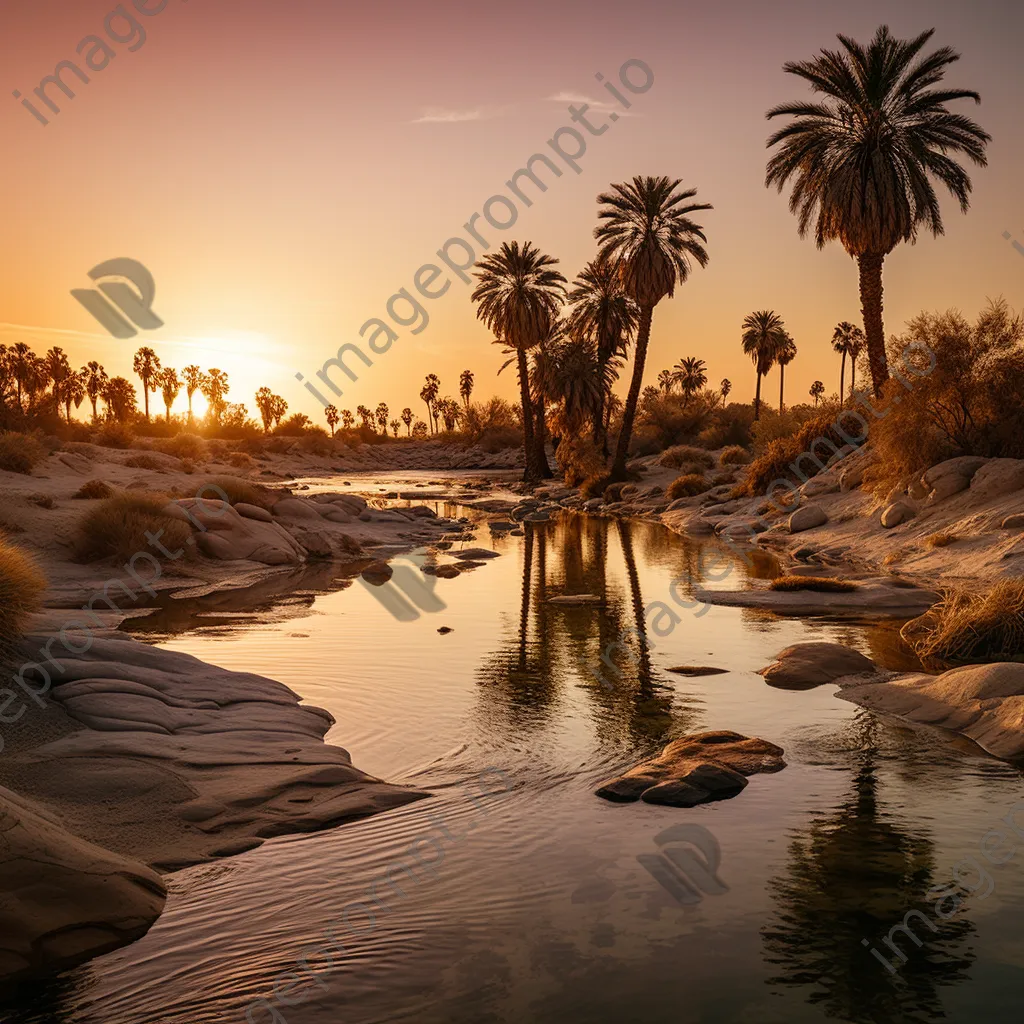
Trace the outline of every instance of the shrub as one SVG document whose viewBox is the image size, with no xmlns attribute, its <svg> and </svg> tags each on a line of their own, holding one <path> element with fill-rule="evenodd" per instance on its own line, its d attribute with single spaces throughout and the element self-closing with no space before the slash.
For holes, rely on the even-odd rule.
<svg viewBox="0 0 1024 1024">
<path fill-rule="evenodd" d="M 723 450 L 719 457 L 719 464 L 724 467 L 730 465 L 747 465 L 750 461 L 750 454 L 744 447 L 737 445 L 730 445 Z"/>
<path fill-rule="evenodd" d="M 617 502 L 623 499 L 623 491 L 629 484 L 626 482 L 619 481 L 617 482 L 607 483 L 604 489 L 604 497 L 607 502 Z"/>
<path fill-rule="evenodd" d="M 100 499 L 104 499 L 112 496 L 114 492 L 112 488 L 104 481 L 93 479 L 83 484 L 72 496 L 73 499 L 87 500 Z"/>
<path fill-rule="evenodd" d="M 311 422 L 309 418 L 306 414 L 297 412 L 287 418 L 274 428 L 273 434 L 279 436 L 301 436 L 305 433 Z"/>
<path fill-rule="evenodd" d="M 947 532 L 939 532 L 929 536 L 925 542 L 927 546 L 934 548 L 948 546 L 958 539 L 957 535 Z"/>
<path fill-rule="evenodd" d="M 833 577 L 820 577 L 789 575 L 784 575 L 771 580 L 770 589 L 778 591 L 792 591 L 807 590 L 819 592 L 848 592 L 858 589 L 857 584 L 851 581 Z"/>
<path fill-rule="evenodd" d="M 669 468 L 680 469 L 685 465 L 697 465 L 704 468 L 711 468 L 714 463 L 712 456 L 705 450 L 685 445 L 677 445 L 664 452 L 659 460 L 659 465 Z"/>
<path fill-rule="evenodd" d="M 649 427 L 639 427 L 630 439 L 629 454 L 634 457 L 643 457 L 653 455 L 662 451 L 665 447 L 661 434 L 656 430 Z"/>
<path fill-rule="evenodd" d="M 877 455 L 876 464 L 886 474 L 883 483 L 908 478 L 947 458 L 963 455 L 1024 458 L 1024 409 L 1018 397 L 1024 392 L 1024 320 L 1001 300 L 989 305 L 972 325 L 958 311 L 920 315 L 908 324 L 906 333 L 891 340 L 888 354 L 893 376 L 884 390 L 885 410 L 871 423 L 872 443 Z"/>
<path fill-rule="evenodd" d="M 667 497 L 671 500 L 703 494 L 710 489 L 710 485 L 705 479 L 703 475 L 690 474 L 679 477 L 670 484 L 666 492 Z"/>
<path fill-rule="evenodd" d="M 522 429 L 516 426 L 491 427 L 481 432 L 476 442 L 486 453 L 493 454 L 513 448 L 519 448 L 523 446 L 523 436 Z"/>
<path fill-rule="evenodd" d="M 663 451 L 675 445 L 692 443 L 711 420 L 717 397 L 706 393 L 692 397 L 686 402 L 680 395 L 661 395 L 642 406 L 639 416 L 637 434 L 648 439 L 656 446 L 653 451 L 636 449 L 637 454 L 653 454 L 658 451 Z"/>
<path fill-rule="evenodd" d="M 155 471 L 161 471 L 165 468 L 162 463 L 152 455 L 147 453 L 141 453 L 130 457 L 123 462 L 124 467 Z"/>
<path fill-rule="evenodd" d="M 206 441 L 201 437 L 193 433 L 183 432 L 171 438 L 159 440 L 155 444 L 157 450 L 183 460 L 188 459 L 194 462 L 206 460 L 208 450 Z"/>
<path fill-rule="evenodd" d="M 201 492 L 204 499 L 222 498 L 222 491 L 231 505 L 241 502 L 270 510 L 280 495 L 263 486 L 231 477 L 221 477 L 210 480 L 199 488 L 190 488 L 188 497 Z"/>
<path fill-rule="evenodd" d="M 36 505 L 42 508 L 49 510 L 54 508 L 56 503 L 52 496 L 43 494 L 34 494 L 29 496 L 29 500 Z"/>
<path fill-rule="evenodd" d="M 0 655 L 9 656 L 23 633 L 26 617 L 39 609 L 46 583 L 44 576 L 29 556 L 16 547 L 0 539 Z"/>
<path fill-rule="evenodd" d="M 611 481 L 611 475 L 608 473 L 601 473 L 590 477 L 585 480 L 580 489 L 582 498 L 590 499 L 604 495 Z"/>
<path fill-rule="evenodd" d="M 586 481 L 599 475 L 605 466 L 605 461 L 596 445 L 586 436 L 578 436 L 563 437 L 555 453 L 558 463 L 563 470 L 566 484 L 572 488 Z"/>
<path fill-rule="evenodd" d="M 318 426 L 308 427 L 298 443 L 300 451 L 309 454 L 321 456 L 329 454 L 333 449 L 332 443 L 326 431 Z"/>
<path fill-rule="evenodd" d="M 732 484 L 734 479 L 732 473 L 728 472 L 723 472 L 712 475 L 711 482 L 714 487 Z"/>
<path fill-rule="evenodd" d="M 43 444 L 34 435 L 12 432 L 0 433 L 0 470 L 25 474 L 29 474 L 35 465 L 49 454 Z"/>
<path fill-rule="evenodd" d="M 905 624 L 900 634 L 923 662 L 954 664 L 1019 659 L 1024 647 L 1024 581 L 1007 579 L 999 582 L 987 593 L 951 589 L 945 592 L 938 603 L 923 615 Z"/>
<path fill-rule="evenodd" d="M 701 430 L 697 437 L 697 443 L 708 449 L 715 449 L 727 446 L 749 446 L 751 442 L 751 428 L 754 421 L 753 404 L 731 403 L 723 409 L 714 410 L 707 425 Z"/>
<path fill-rule="evenodd" d="M 190 526 L 181 520 L 170 516 L 164 510 L 169 500 L 166 495 L 140 492 L 115 495 L 87 513 L 80 522 L 74 542 L 75 555 L 82 562 L 111 557 L 126 561 L 139 552 L 152 552 L 146 533 L 154 534 L 162 530 L 161 543 L 169 549 L 182 548 L 191 535 Z"/>
<path fill-rule="evenodd" d="M 228 458 L 228 463 L 235 468 L 244 469 L 250 469 L 255 466 L 255 462 L 249 454 L 239 451 L 235 451 L 230 454 Z"/>
<path fill-rule="evenodd" d="M 128 425 L 118 422 L 110 422 L 102 426 L 95 436 L 95 443 L 101 446 L 122 450 L 131 448 L 135 440 L 134 433 Z"/>
<path fill-rule="evenodd" d="M 751 427 L 752 446 L 755 457 L 764 453 L 772 441 L 787 438 L 795 434 L 810 420 L 827 416 L 834 421 L 839 409 L 823 408 L 816 409 L 806 406 L 798 406 L 787 410 L 781 414 L 769 410 L 763 412 L 760 420 L 754 422 Z"/>
</svg>

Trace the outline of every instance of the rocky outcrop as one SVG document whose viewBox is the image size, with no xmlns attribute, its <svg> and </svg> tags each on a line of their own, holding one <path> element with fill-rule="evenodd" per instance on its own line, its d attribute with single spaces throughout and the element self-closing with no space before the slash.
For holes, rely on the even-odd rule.
<svg viewBox="0 0 1024 1024">
<path fill-rule="evenodd" d="M 828 517 L 822 508 L 817 505 L 807 505 L 797 510 L 790 515 L 787 525 L 790 534 L 798 533 L 821 526 L 828 522 Z"/>
<path fill-rule="evenodd" d="M 963 456 L 942 462 L 928 469 L 923 475 L 921 479 L 929 491 L 928 501 L 932 505 L 968 488 L 974 475 L 987 460 L 981 457 Z"/>
<path fill-rule="evenodd" d="M 298 564 L 305 560 L 304 550 L 291 534 L 279 524 L 241 516 L 235 508 L 219 499 L 189 499 L 180 499 L 177 504 L 190 515 L 194 523 L 203 528 L 195 535 L 200 550 L 208 557 L 224 560 L 244 559 L 268 565 Z"/>
<path fill-rule="evenodd" d="M 761 772 L 778 772 L 785 767 L 782 748 L 759 738 L 749 738 L 730 731 L 710 731 L 686 736 L 669 743 L 657 757 L 639 764 L 621 776 L 603 784 L 595 791 L 596 795 L 615 802 L 631 802 L 639 799 L 647 803 L 686 807 L 734 796 L 747 785 L 746 777 Z"/>
<path fill-rule="evenodd" d="M 1020 490 L 1024 488 L 1024 460 L 998 458 L 989 460 L 976 471 L 970 482 L 970 496 L 980 501 L 988 501 L 997 499 Z"/>
<path fill-rule="evenodd" d="M 162 912 L 167 892 L 159 876 L 145 865 L 102 849 L 69 832 L 54 815 L 27 799 L 0 786 L 0 983 L 16 982 L 32 976 L 61 971 L 128 944 L 143 936 Z"/>
<path fill-rule="evenodd" d="M 887 506 L 881 514 L 880 523 L 885 529 L 890 529 L 900 525 L 910 520 L 916 514 L 914 509 L 908 503 L 897 501 Z"/>
<path fill-rule="evenodd" d="M 768 685 L 782 689 L 803 690 L 834 682 L 842 677 L 875 672 L 875 665 L 872 661 L 857 651 L 840 644 L 825 642 L 809 642 L 790 646 L 778 654 L 773 662 L 759 671 Z"/>
</svg>

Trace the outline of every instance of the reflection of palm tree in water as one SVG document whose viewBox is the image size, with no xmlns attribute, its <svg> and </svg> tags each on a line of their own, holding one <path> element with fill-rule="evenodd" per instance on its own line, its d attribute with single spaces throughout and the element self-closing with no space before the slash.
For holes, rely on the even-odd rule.
<svg viewBox="0 0 1024 1024">
<path fill-rule="evenodd" d="M 926 901 L 925 894 L 935 883 L 932 841 L 898 826 L 879 813 L 874 748 L 861 752 L 852 795 L 828 818 L 815 821 L 805 833 L 792 841 L 786 874 L 770 881 L 769 888 L 777 904 L 776 919 L 762 930 L 766 962 L 781 970 L 768 985 L 809 987 L 807 1001 L 822 1008 L 827 1015 L 844 1021 L 880 1024 L 913 1024 L 945 1018 L 938 988 L 964 980 L 975 955 L 963 946 L 974 925 L 958 916 L 944 923 L 934 915 L 934 901 Z M 917 910 L 940 929 L 935 933 L 916 914 L 908 923 L 924 944 L 920 949 L 902 932 L 895 933 L 894 942 L 909 955 L 904 964 L 882 941 L 910 910 Z M 865 939 L 900 969 L 894 977 L 861 942 Z"/>
</svg>

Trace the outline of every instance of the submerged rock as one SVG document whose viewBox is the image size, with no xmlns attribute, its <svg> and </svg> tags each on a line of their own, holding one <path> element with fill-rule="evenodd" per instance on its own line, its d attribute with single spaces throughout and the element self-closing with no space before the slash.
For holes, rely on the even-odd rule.
<svg viewBox="0 0 1024 1024">
<path fill-rule="evenodd" d="M 604 600 L 598 595 L 590 594 L 565 594 L 549 598 L 546 603 L 567 606 L 600 605 Z"/>
<path fill-rule="evenodd" d="M 875 672 L 876 668 L 873 662 L 859 652 L 838 643 L 820 642 L 809 642 L 790 646 L 779 653 L 774 661 L 759 672 L 772 687 L 797 690 L 807 689 L 833 682 L 840 677 Z"/>
<path fill-rule="evenodd" d="M 689 677 L 699 677 L 720 674 L 726 674 L 730 670 L 715 667 L 699 666 L 676 666 L 668 669 L 669 672 Z"/>
<path fill-rule="evenodd" d="M 668 744 L 658 756 L 634 767 L 623 775 L 604 784 L 594 791 L 596 795 L 614 802 L 631 802 L 639 799 L 649 803 L 688 807 L 701 803 L 732 797 L 746 787 L 746 776 L 764 772 L 778 772 L 785 767 L 783 748 L 762 739 L 750 738 L 731 731 L 711 731 L 685 736 Z"/>
</svg>

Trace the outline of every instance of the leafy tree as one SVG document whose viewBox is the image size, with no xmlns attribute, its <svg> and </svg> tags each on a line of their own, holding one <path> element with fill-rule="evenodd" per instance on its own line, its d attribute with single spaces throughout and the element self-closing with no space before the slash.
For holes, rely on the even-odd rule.
<svg viewBox="0 0 1024 1024">
<path fill-rule="evenodd" d="M 108 417 L 119 423 L 125 423 L 129 421 L 136 408 L 137 403 L 136 390 L 133 384 L 125 378 L 119 376 L 108 379 L 105 383 L 102 394 L 102 398 L 106 404 Z"/>
<path fill-rule="evenodd" d="M 264 433 L 268 433 L 274 423 L 277 408 L 278 398 L 269 387 L 263 386 L 255 393 L 255 402 L 261 417 Z"/>
<path fill-rule="evenodd" d="M 345 409 L 341 411 L 343 427 L 347 431 L 352 428 L 354 424 L 354 418 L 350 410 Z"/>
<path fill-rule="evenodd" d="M 421 420 L 417 420 L 413 426 L 411 434 L 413 438 L 420 440 L 426 439 L 429 435 L 429 429 L 426 423 Z"/>
<path fill-rule="evenodd" d="M 420 392 L 420 398 L 425 402 L 428 412 L 427 422 L 437 421 L 434 415 L 433 404 L 440 390 L 440 381 L 436 374 L 428 374 L 424 385 Z"/>
<path fill-rule="evenodd" d="M 399 431 L 401 424 L 398 419 L 392 419 L 389 424 L 392 431 L 393 437 L 397 439 Z"/>
<path fill-rule="evenodd" d="M 914 242 L 921 227 L 937 236 L 945 233 L 933 179 L 946 187 L 966 213 L 972 188 L 971 179 L 953 156 L 962 153 L 977 166 L 987 165 L 985 150 L 990 137 L 975 121 L 949 110 L 948 102 L 966 99 L 981 103 L 977 92 L 940 86 L 946 70 L 960 55 L 948 47 L 922 55 L 935 30 L 925 31 L 912 40 L 897 39 L 882 25 L 867 47 L 840 34 L 841 51 L 823 51 L 811 60 L 785 63 L 783 70 L 805 80 L 823 99 L 818 102 L 801 101 L 777 106 L 766 112 L 769 119 L 781 116 L 793 119 L 768 139 L 768 147 L 780 146 L 767 165 L 766 184 L 782 190 L 792 180 L 789 209 L 798 215 L 801 237 L 814 224 L 817 247 L 837 239 L 858 263 L 866 340 L 875 393 L 879 396 L 888 377 L 883 319 L 882 276 L 884 259 L 901 242 Z"/>
<path fill-rule="evenodd" d="M 361 404 L 357 406 L 356 415 L 360 418 L 362 427 L 369 429 L 372 429 L 373 412 L 367 407 Z"/>
</svg>

